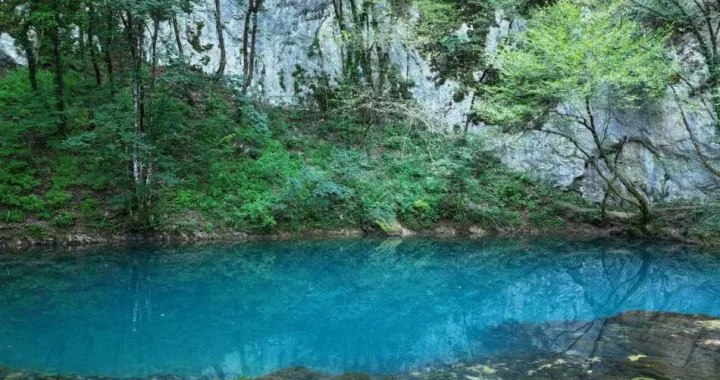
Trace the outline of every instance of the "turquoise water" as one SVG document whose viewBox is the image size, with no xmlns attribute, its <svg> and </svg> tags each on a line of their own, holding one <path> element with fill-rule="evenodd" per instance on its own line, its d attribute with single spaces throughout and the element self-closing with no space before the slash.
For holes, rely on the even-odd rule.
<svg viewBox="0 0 720 380">
<path fill-rule="evenodd" d="M 14 368 L 82 375 L 135 376 L 163 373 L 191 375 L 205 374 L 256 376 L 295 364 L 330 372 L 360 371 L 378 373 L 402 372 L 471 357 L 536 349 L 516 343 L 511 329 L 497 329 L 512 323 L 587 320 L 637 309 L 720 315 L 720 254 L 691 248 L 644 243 L 612 242 L 562 242 L 547 240 L 429 240 L 415 239 L 281 242 L 165 248 L 112 248 L 70 252 L 0 253 L 0 364 Z"/>
</svg>

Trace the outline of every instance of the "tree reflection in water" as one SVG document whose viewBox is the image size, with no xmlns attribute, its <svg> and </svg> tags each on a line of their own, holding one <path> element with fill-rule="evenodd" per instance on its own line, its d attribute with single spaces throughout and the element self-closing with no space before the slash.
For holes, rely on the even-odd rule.
<svg viewBox="0 0 720 380">
<path fill-rule="evenodd" d="M 130 248 L 75 252 L 41 252 L 0 256 L 0 363 L 16 368 L 72 374 L 119 376 L 145 376 L 157 373 L 257 376 L 295 365 L 328 372 L 402 373 L 464 360 L 470 362 L 502 355 L 562 354 L 587 358 L 606 355 L 619 336 L 616 320 L 606 318 L 628 310 L 666 311 L 720 316 L 720 255 L 686 247 L 609 241 L 575 242 L 548 240 L 435 240 L 411 239 L 284 242 L 161 248 Z M 651 356 L 650 351 L 630 346 L 640 354 Z M 698 329 L 698 339 L 710 340 Z M 642 336 L 639 324 L 633 339 Z"/>
</svg>

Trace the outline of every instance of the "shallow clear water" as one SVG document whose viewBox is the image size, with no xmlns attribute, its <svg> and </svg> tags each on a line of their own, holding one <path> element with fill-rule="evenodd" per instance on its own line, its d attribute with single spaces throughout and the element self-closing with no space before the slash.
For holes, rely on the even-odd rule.
<svg viewBox="0 0 720 380">
<path fill-rule="evenodd" d="M 359 371 L 393 373 L 466 358 L 532 349 L 513 342 L 512 330 L 496 327 L 518 322 L 588 320 L 636 309 L 720 315 L 720 254 L 688 248 L 639 243 L 607 242 L 572 243 L 547 240 L 417 240 L 362 240 L 277 242 L 173 248 L 118 248 L 75 252 L 0 253 L 0 364 L 23 369 L 85 375 L 136 376 L 161 373 L 188 374 L 214 373 L 255 376 L 295 364 L 331 372 Z"/>
</svg>

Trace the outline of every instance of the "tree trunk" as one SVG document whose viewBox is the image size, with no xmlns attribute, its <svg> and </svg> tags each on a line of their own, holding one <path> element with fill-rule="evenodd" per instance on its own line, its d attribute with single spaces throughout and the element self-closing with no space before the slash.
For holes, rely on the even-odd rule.
<svg viewBox="0 0 720 380">
<path fill-rule="evenodd" d="M 214 0 L 215 6 L 215 22 L 216 30 L 218 37 L 218 42 L 220 50 L 220 62 L 217 71 L 217 75 L 223 75 L 224 73 L 227 62 L 226 50 L 225 46 L 224 37 L 221 14 L 220 0 Z M 249 4 L 253 4 L 253 0 L 249 0 Z"/>
<path fill-rule="evenodd" d="M 343 0 L 332 0 L 332 3 L 338 25 L 341 35 L 341 40 L 346 34 L 346 26 L 344 20 Z M 340 47 L 342 71 L 344 74 L 350 66 L 352 62 L 349 62 L 350 55 L 346 51 L 346 49 L 341 42 Z"/>
<path fill-rule="evenodd" d="M 344 22 L 343 0 L 332 0 L 333 7 L 335 14 L 336 19 L 338 23 L 339 28 L 341 32 L 344 32 L 346 29 Z"/>
<path fill-rule="evenodd" d="M 681 119 L 690 138 L 690 140 L 700 161 L 706 169 L 716 177 L 720 177 L 720 170 L 715 168 L 711 162 L 711 161 L 703 152 L 700 144 L 693 132 L 683 106 L 680 101 L 680 98 L 674 87 L 670 85 L 672 91 L 681 116 Z"/>
<path fill-rule="evenodd" d="M 357 50 L 355 38 L 358 37 L 354 34 L 359 33 L 360 23 L 356 4 L 355 0 L 349 0 L 351 17 L 351 22 L 353 26 L 352 30 L 348 29 L 347 24 L 345 24 L 344 29 L 341 29 L 343 43 L 348 42 L 345 47 L 346 53 L 345 62 L 346 71 L 343 75 L 348 75 L 352 81 L 358 80 L 360 78 L 360 74 L 358 66 L 358 61 L 363 61 L 362 52 Z M 341 5 L 343 0 L 342 0 L 337 0 Z"/>
<path fill-rule="evenodd" d="M 378 37 L 374 36 L 376 40 L 374 44 L 377 57 L 377 65 L 378 79 L 376 87 L 376 92 L 382 93 L 386 84 L 388 69 L 390 65 L 390 60 L 388 52 L 384 51 L 382 44 L 377 41 Z M 380 28 L 378 18 L 373 14 L 371 19 L 370 14 L 371 11 L 369 7 L 368 12 L 368 27 L 374 32 L 379 33 Z"/>
<path fill-rule="evenodd" d="M 29 80 L 30 86 L 33 91 L 38 91 L 37 72 L 37 65 L 35 55 L 34 47 L 29 35 L 30 31 L 30 22 L 27 20 L 23 26 L 23 30 L 20 36 L 21 41 L 20 42 L 23 48 L 27 60 Z"/>
<path fill-rule="evenodd" d="M 86 87 L 87 85 L 89 73 L 88 75 L 88 63 L 86 50 L 87 46 L 85 42 L 85 31 L 82 29 L 78 29 L 79 35 L 79 41 L 78 45 L 80 52 L 80 56 L 82 64 L 82 72 L 83 83 Z"/>
<path fill-rule="evenodd" d="M 135 20 L 134 15 L 129 11 L 126 16 L 128 39 L 131 48 L 132 64 L 132 91 L 134 122 L 134 132 L 136 140 L 140 139 L 143 132 L 143 88 L 141 72 L 143 60 L 142 39 L 142 34 L 144 29 L 140 20 Z M 137 141 L 133 144 L 132 165 L 134 182 L 139 186 L 145 182 L 144 173 L 144 168 L 139 145 Z"/>
<path fill-rule="evenodd" d="M 179 56 L 182 58 L 184 57 L 184 52 L 181 38 L 179 25 L 176 16 L 172 16 L 172 24 L 175 37 L 175 41 L 177 46 Z"/>
<path fill-rule="evenodd" d="M 151 47 L 151 62 L 150 81 L 149 88 L 147 92 L 147 102 L 152 105 L 152 99 L 154 92 L 154 88 L 157 75 L 157 42 L 159 33 L 160 19 L 158 18 L 153 18 L 153 27 Z M 153 173 L 152 153 L 148 152 L 145 158 L 145 160 L 147 167 L 144 176 L 144 182 L 149 187 Z M 153 113 L 151 112 L 149 116 L 149 121 L 145 127 L 144 133 L 151 134 L 154 122 Z M 147 204 L 148 206 L 150 201 L 148 198 Z"/>
<path fill-rule="evenodd" d="M 111 92 L 114 92 L 114 79 L 113 64 L 111 52 L 113 43 L 113 33 L 115 26 L 115 22 L 113 18 L 113 14 L 106 3 L 106 23 L 105 27 L 107 28 L 106 33 L 105 45 L 104 50 L 104 57 L 107 71 L 108 75 L 108 81 L 110 85 Z"/>
<path fill-rule="evenodd" d="M 249 48 L 250 42 L 249 42 L 251 26 L 250 25 L 252 18 L 252 14 L 253 10 L 254 0 L 248 0 L 248 8 L 245 17 L 243 32 L 243 71 L 245 83 L 243 86 L 243 93 L 247 87 L 249 64 L 250 55 Z"/>
<path fill-rule="evenodd" d="M 91 127 L 94 123 L 94 110 L 93 101 L 92 86 L 88 82 L 88 70 L 87 57 L 86 50 L 90 44 L 85 42 L 85 34 L 83 30 L 79 28 L 79 41 L 78 45 L 80 49 L 82 64 L 83 62 L 83 70 L 82 74 L 84 86 L 86 87 L 86 91 L 87 113 L 88 123 Z M 92 35 L 88 33 L 88 40 L 90 40 Z M 98 84 L 98 78 L 96 77 L 96 84 Z M 96 71 L 96 76 L 100 73 Z"/>
<path fill-rule="evenodd" d="M 592 136 L 600 157 L 605 165 L 621 183 L 637 202 L 634 206 L 637 206 L 641 214 L 642 222 L 649 222 L 651 218 L 650 204 L 646 196 L 629 180 L 619 170 L 615 162 L 608 157 L 603 144 L 597 132 L 596 122 L 594 114 L 590 105 L 590 99 L 585 98 L 585 106 L 588 117 L 588 122 L 586 126 Z"/>
<path fill-rule="evenodd" d="M 184 51 L 179 24 L 175 15 L 174 14 L 171 20 L 176 44 L 180 58 L 184 61 Z M 195 104 L 191 92 L 187 84 L 184 84 L 183 87 L 185 90 L 185 95 L 187 103 L 193 108 Z"/>
<path fill-rule="evenodd" d="M 59 116 L 58 125 L 58 132 L 63 135 L 67 134 L 67 122 L 65 114 L 65 100 L 64 91 L 65 93 L 64 82 L 62 60 L 60 31 L 61 29 L 61 20 L 58 0 L 52 0 L 52 7 L 54 15 L 54 23 L 51 35 L 53 55 L 53 61 L 55 73 L 55 82 L 56 108 Z"/>
<path fill-rule="evenodd" d="M 358 27 L 360 26 L 360 22 L 359 15 L 357 9 L 356 1 L 354 0 L 349 0 L 351 13 L 353 19 L 353 23 Z"/>
<path fill-rule="evenodd" d="M 720 139 L 720 62 L 717 62 L 718 59 L 714 57 L 708 60 L 708 71 L 709 73 L 708 84 L 710 91 L 711 103 L 714 114 L 713 116 L 716 121 L 716 137 Z"/>
<path fill-rule="evenodd" d="M 376 89 L 373 81 L 374 77 L 373 73 L 372 50 L 368 45 L 372 36 L 372 30 L 370 20 L 370 10 L 372 5 L 371 2 L 364 2 L 362 5 L 362 10 L 358 18 L 359 23 L 357 24 L 355 28 L 358 32 L 355 43 L 356 49 L 361 59 L 361 63 L 366 84 L 370 89 Z M 376 48 L 381 49 L 379 43 L 378 43 Z M 365 34 L 361 33 L 363 28 L 365 30 Z M 377 59 L 380 59 L 379 54 Z"/>
<path fill-rule="evenodd" d="M 100 68 L 97 60 L 96 53 L 96 47 L 94 41 L 96 22 L 96 17 L 95 10 L 91 2 L 88 9 L 89 16 L 88 29 L 88 49 L 95 76 L 95 81 L 97 86 L 102 86 L 102 78 Z"/>
<path fill-rule="evenodd" d="M 152 89 L 153 86 L 156 79 L 157 71 L 157 44 L 159 32 L 160 19 L 154 17 L 153 22 L 153 30 L 151 38 L 152 38 L 151 47 L 151 70 L 150 77 L 151 75 L 150 81 L 151 79 L 150 85 Z"/>
<path fill-rule="evenodd" d="M 249 87 L 251 86 L 254 74 L 254 64 L 256 53 L 256 49 L 257 29 L 258 25 L 257 20 L 259 10 L 262 5 L 262 0 L 249 0 L 247 14 L 246 12 L 245 23 L 243 34 L 243 51 L 244 55 L 243 64 L 245 80 L 243 87 L 243 93 L 246 93 Z"/>
<path fill-rule="evenodd" d="M 257 5 L 253 14 L 253 25 L 251 35 L 251 44 L 250 51 L 249 66 L 247 80 L 245 84 L 245 92 L 247 92 L 247 88 L 252 84 L 254 73 L 254 66 L 256 55 L 256 47 L 257 29 L 258 23 L 257 25 L 258 9 L 259 5 Z M 261 0 L 256 0 L 256 4 L 260 4 Z"/>
<path fill-rule="evenodd" d="M 476 96 L 477 96 L 475 92 L 473 92 L 469 109 L 466 118 L 463 131 L 463 135 L 464 139 L 467 139 L 467 137 L 470 125 L 472 121 L 472 111 L 476 101 Z M 484 77 L 484 72 L 483 75 Z"/>
</svg>

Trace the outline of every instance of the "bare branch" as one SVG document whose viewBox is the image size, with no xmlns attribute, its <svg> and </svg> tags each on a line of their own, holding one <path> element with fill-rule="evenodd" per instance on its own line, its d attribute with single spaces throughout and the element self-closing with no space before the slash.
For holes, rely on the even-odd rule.
<svg viewBox="0 0 720 380">
<path fill-rule="evenodd" d="M 684 110 L 674 86 L 670 85 L 670 87 L 673 92 L 676 103 L 678 106 L 683 124 L 690 137 L 690 139 L 699 159 L 705 168 L 715 176 L 720 178 L 720 170 L 714 168 L 705 154 L 703 153 L 699 143 L 696 138 L 691 128 L 686 114 Z"/>
</svg>

